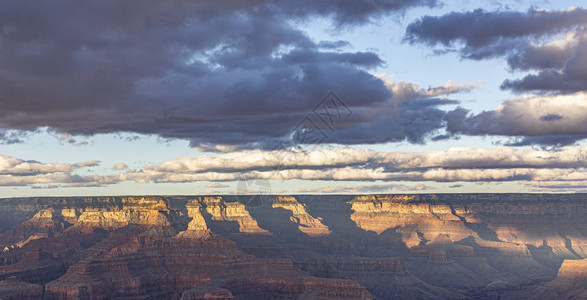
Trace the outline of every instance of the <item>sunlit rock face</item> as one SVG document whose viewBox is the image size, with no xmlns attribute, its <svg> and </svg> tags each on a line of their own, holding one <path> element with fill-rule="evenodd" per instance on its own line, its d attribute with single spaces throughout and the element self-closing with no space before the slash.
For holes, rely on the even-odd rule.
<svg viewBox="0 0 587 300">
<path fill-rule="evenodd" d="M 205 212 L 210 215 L 211 219 L 215 221 L 226 222 L 226 223 L 235 222 L 238 224 L 238 232 L 245 233 L 268 233 L 267 231 L 259 227 L 256 220 L 252 218 L 245 206 L 245 205 L 239 202 L 228 202 L 223 200 L 222 197 L 202 197 L 195 200 L 196 201 L 205 207 Z"/>
<path fill-rule="evenodd" d="M 475 236 L 475 232 L 465 226 L 462 221 L 449 205 L 424 203 L 409 203 L 415 200 L 416 196 L 359 196 L 354 198 L 351 202 L 351 208 L 353 212 L 351 218 L 359 228 L 380 234 L 387 230 L 394 229 L 402 235 L 402 241 L 409 247 L 415 246 L 419 244 L 423 241 L 430 241 L 440 234 L 446 233 L 450 233 L 452 237 L 460 240 L 469 236 Z"/>
<path fill-rule="evenodd" d="M 530 289 L 528 292 L 522 292 L 514 293 L 506 299 L 515 299 L 521 297 L 528 299 L 587 299 L 587 259 L 583 259 L 581 260 L 564 260 L 555 279 Z"/>
<path fill-rule="evenodd" d="M 39 198 L 0 199 L 0 299 L 100 299 L 123 298 L 159 299 L 262 299 L 267 298 L 334 299 L 584 299 L 587 295 L 587 195 L 491 194 L 445 194 L 441 195 L 267 196 L 253 206 L 235 196 Z"/>
<path fill-rule="evenodd" d="M 281 208 L 290 211 L 291 213 L 290 221 L 298 225 L 298 230 L 312 237 L 327 236 L 331 234 L 330 230 L 322 222 L 321 218 L 315 218 L 306 211 L 306 205 L 299 203 L 293 196 L 276 196 L 272 202 L 272 208 L 276 209 Z"/>
</svg>

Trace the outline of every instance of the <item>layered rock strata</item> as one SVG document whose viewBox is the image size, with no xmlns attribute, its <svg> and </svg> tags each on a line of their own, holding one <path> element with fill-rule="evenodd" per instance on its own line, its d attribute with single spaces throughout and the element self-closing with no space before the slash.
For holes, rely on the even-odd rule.
<svg viewBox="0 0 587 300">
<path fill-rule="evenodd" d="M 18 198 L 0 199 L 0 297 L 10 299 L 101 299 L 122 298 L 161 299 L 261 299 L 265 298 L 304 299 L 465 299 L 488 298 L 580 299 L 586 297 L 587 219 L 587 195 L 496 194 L 444 194 L 440 195 L 268 196 L 251 206 L 235 196 L 155 197 Z"/>
</svg>

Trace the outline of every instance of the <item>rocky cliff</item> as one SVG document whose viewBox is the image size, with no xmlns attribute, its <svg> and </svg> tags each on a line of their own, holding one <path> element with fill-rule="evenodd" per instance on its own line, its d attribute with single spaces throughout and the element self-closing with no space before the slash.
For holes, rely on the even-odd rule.
<svg viewBox="0 0 587 300">
<path fill-rule="evenodd" d="M 438 195 L 286 196 L 263 196 L 253 205 L 235 196 L 105 197 L 23 198 L 0 199 L 0 297 L 19 299 L 109 299 L 114 298 L 169 299 L 261 299 L 265 298 L 328 299 L 496 299 L 500 297 L 548 299 L 579 299 L 586 296 L 587 220 L 587 195 L 495 194 L 444 194 Z"/>
</svg>

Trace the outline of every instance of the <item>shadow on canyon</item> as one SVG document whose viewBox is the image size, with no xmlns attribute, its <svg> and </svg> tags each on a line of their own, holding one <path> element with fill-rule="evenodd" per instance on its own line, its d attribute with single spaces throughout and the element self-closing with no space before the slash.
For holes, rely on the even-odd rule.
<svg viewBox="0 0 587 300">
<path fill-rule="evenodd" d="M 0 244 L 4 250 L 0 255 L 0 296 L 15 295 L 38 300 L 34 291 L 42 290 L 39 297 L 49 299 L 70 299 L 122 297 L 174 297 L 190 299 L 206 294 L 242 298 L 300 297 L 406 299 L 505 299 L 518 297 L 544 299 L 551 295 L 578 297 L 584 294 L 585 268 L 582 264 L 587 256 L 587 197 L 582 195 L 476 194 L 444 194 L 440 195 L 398 195 L 268 196 L 263 202 L 245 206 L 237 196 L 218 196 L 27 198 L 0 199 Z M 254 277 L 267 278 L 262 282 L 254 281 Z"/>
</svg>

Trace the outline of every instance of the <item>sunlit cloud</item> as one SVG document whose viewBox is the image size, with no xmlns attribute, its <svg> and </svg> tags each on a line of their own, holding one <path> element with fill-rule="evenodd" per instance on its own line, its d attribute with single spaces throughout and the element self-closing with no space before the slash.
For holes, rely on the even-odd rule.
<svg viewBox="0 0 587 300">
<path fill-rule="evenodd" d="M 31 167 L 19 159 L 11 158 L 13 174 L 0 175 L 0 185 L 9 186 L 30 185 L 34 186 L 60 184 L 64 187 L 79 187 L 102 186 L 126 182 L 149 183 L 182 183 L 207 181 L 205 187 L 212 189 L 226 188 L 230 185 L 221 182 L 234 182 L 242 180 L 280 180 L 341 181 L 386 182 L 345 188 L 367 191 L 370 187 L 372 191 L 386 189 L 396 191 L 426 190 L 432 188 L 417 182 L 468 182 L 479 183 L 516 181 L 530 187 L 557 188 L 565 187 L 563 182 L 579 182 L 587 180 L 587 146 L 572 146 L 556 151 L 503 147 L 486 149 L 480 148 L 455 148 L 445 151 L 407 152 L 380 152 L 364 149 L 341 148 L 307 151 L 245 151 L 212 156 L 204 155 L 180 158 L 137 170 L 129 169 L 119 174 L 93 175 L 74 175 L 74 169 L 97 164 L 93 162 L 84 162 L 76 164 L 49 164 L 35 163 Z M 581 187 L 575 183 L 566 184 L 566 188 Z M 328 192 L 328 188 L 314 188 L 321 192 Z M 297 189 L 301 192 L 311 192 L 313 189 Z M 555 186 L 551 182 L 559 182 L 561 186 Z M 6 166 L 4 173 L 12 169 Z M 32 170 L 37 170 L 37 174 L 31 174 Z M 406 184 L 410 182 L 419 183 L 415 185 Z"/>
</svg>

